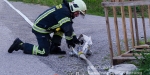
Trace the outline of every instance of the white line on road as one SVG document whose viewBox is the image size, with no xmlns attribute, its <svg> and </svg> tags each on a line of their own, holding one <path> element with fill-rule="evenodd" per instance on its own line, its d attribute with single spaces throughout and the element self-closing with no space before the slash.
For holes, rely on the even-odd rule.
<svg viewBox="0 0 150 75">
<path fill-rule="evenodd" d="M 31 19 L 30 21 L 28 17 L 27 19 L 27 15 L 26 17 L 22 12 L 15 8 L 12 4 L 7 1 L 9 0 L 4 0 L 6 3 L 18 13 L 20 14 L 18 15 L 20 15 L 32 26 L 33 26 L 33 22 L 32 24 Z M 64 34 L 63 37 L 64 38 L 65 38 Z M 52 33 L 51 35 L 53 35 Z"/>
<path fill-rule="evenodd" d="M 17 9 L 11 4 L 7 1 L 9 0 L 4 0 L 6 3 L 18 13 L 20 14 L 18 15 L 20 15 L 32 26 L 33 26 L 33 22 L 32 24 L 31 20 L 28 19 L 30 18 L 28 18 L 21 12 Z"/>
</svg>

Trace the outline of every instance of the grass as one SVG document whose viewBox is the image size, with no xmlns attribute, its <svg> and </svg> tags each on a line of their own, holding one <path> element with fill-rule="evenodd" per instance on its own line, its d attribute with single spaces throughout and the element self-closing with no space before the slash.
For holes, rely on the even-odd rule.
<svg viewBox="0 0 150 75">
<path fill-rule="evenodd" d="M 88 8 L 87 13 L 88 14 L 101 16 L 104 16 L 103 6 L 102 8 L 101 3 L 103 0 L 84 0 L 87 6 L 87 10 Z M 9 0 L 12 1 L 19 1 L 27 3 L 31 3 L 44 5 L 48 6 L 52 6 L 62 3 L 62 0 Z M 69 1 L 73 1 L 71 0 L 66 0 Z"/>
<path fill-rule="evenodd" d="M 135 70 L 135 72 L 142 73 L 142 75 L 150 75 L 150 63 L 149 65 L 150 61 L 150 51 L 146 49 L 145 48 L 143 52 L 138 52 L 139 56 L 140 54 L 142 58 L 138 58 L 137 56 L 134 56 L 138 62 L 134 63 L 136 62 L 133 63 L 138 67 L 138 70 Z M 146 43 L 142 40 L 140 40 L 140 45 L 141 45 Z M 150 39 L 149 37 L 147 41 L 150 41 Z M 134 53 L 135 55 L 135 52 Z M 133 74 L 132 73 L 132 75 L 133 75 Z"/>
<path fill-rule="evenodd" d="M 9 0 L 12 1 L 18 1 L 28 3 L 40 4 L 43 5 L 50 6 L 61 3 L 61 0 Z"/>
<path fill-rule="evenodd" d="M 142 74 L 143 75 L 149 75 L 150 73 L 150 63 L 149 65 L 150 59 L 150 54 L 148 50 L 144 49 L 144 50 L 148 52 L 147 53 L 143 52 L 137 54 L 143 55 L 142 56 L 142 58 L 138 58 L 136 55 L 135 58 L 136 58 L 138 62 L 139 63 L 135 65 L 138 66 L 138 70 L 135 71 L 137 72 L 141 72 Z"/>
<path fill-rule="evenodd" d="M 88 8 L 87 13 L 88 14 L 92 15 L 105 16 L 104 9 L 101 4 L 102 1 L 103 3 L 103 0 L 84 0 L 87 6 L 87 10 Z M 52 6 L 62 3 L 62 0 L 9 0 L 12 1 L 19 1 L 27 3 L 42 4 L 40 5 Z M 141 18 L 141 6 L 137 6 L 136 9 L 137 13 L 137 17 L 140 18 Z M 120 7 L 116 7 L 117 13 L 116 11 L 117 17 L 121 17 L 121 8 Z M 112 7 L 108 7 L 108 12 L 110 17 L 113 17 L 113 11 Z M 126 5 L 124 8 L 126 18 L 127 17 L 129 17 L 128 11 L 128 7 Z M 148 17 L 147 11 L 148 7 L 146 6 L 144 6 L 144 16 L 147 17 Z M 131 6 L 133 12 L 134 9 L 133 6 L 132 8 Z M 73 1 L 71 0 L 66 0 L 69 1 Z M 133 16 L 134 18 L 134 15 Z"/>
<path fill-rule="evenodd" d="M 105 16 L 104 9 L 101 4 L 102 1 L 103 3 L 103 0 L 84 0 L 87 6 L 87 10 L 88 8 L 87 13 L 88 14 L 101 16 Z M 52 6 L 62 3 L 62 0 L 9 0 L 12 1 L 19 1 L 27 3 L 42 4 L 40 5 Z M 136 6 L 137 17 L 140 18 L 141 18 L 141 6 Z M 117 12 L 116 10 L 117 16 L 117 17 L 121 17 L 121 8 L 120 7 L 116 7 Z M 112 10 L 113 11 L 112 7 L 108 7 L 108 13 L 110 17 L 114 17 L 113 16 Z M 148 17 L 147 11 L 148 13 L 147 9 L 148 9 L 146 5 L 142 7 L 144 7 L 144 16 L 147 17 Z M 129 17 L 128 7 L 126 6 L 124 8 L 126 18 L 127 17 Z M 134 7 L 131 7 L 133 12 L 134 8 Z M 69 0 L 67 1 L 71 1 L 73 0 Z M 133 16 L 134 18 L 134 15 Z"/>
<path fill-rule="evenodd" d="M 139 44 L 141 45 L 145 44 L 145 40 L 143 39 L 141 40 L 139 40 Z M 150 38 L 149 39 L 148 37 L 147 42 L 150 42 Z"/>
<path fill-rule="evenodd" d="M 136 61 L 126 61 L 126 63 L 128 63 L 136 65 L 138 69 L 132 72 L 133 74 L 130 75 L 150 75 L 150 63 L 149 65 L 150 61 L 150 49 L 149 51 L 145 49 L 144 50 L 143 52 L 137 52 L 133 51 L 134 53 L 134 57 L 136 58 Z M 140 39 L 142 40 L 139 40 L 140 45 L 146 44 L 145 43 L 144 39 Z M 137 58 L 139 57 L 135 56 L 135 54 L 137 54 L 141 55 L 142 58 Z M 125 53 L 125 50 L 121 50 L 121 53 Z M 150 40 L 150 38 L 147 38 L 148 43 Z M 124 42 L 122 39 L 121 42 Z M 147 52 L 144 52 L 145 51 Z M 116 53 L 116 55 L 117 55 L 117 54 Z"/>
</svg>

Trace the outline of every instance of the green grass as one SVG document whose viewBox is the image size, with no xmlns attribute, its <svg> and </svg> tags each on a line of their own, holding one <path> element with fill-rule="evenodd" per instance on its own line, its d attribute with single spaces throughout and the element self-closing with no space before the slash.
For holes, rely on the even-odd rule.
<svg viewBox="0 0 150 75">
<path fill-rule="evenodd" d="M 136 72 L 141 72 L 142 74 L 143 75 L 149 75 L 150 73 L 150 63 L 149 65 L 150 61 L 150 54 L 148 50 L 144 49 L 146 51 L 147 51 L 145 55 L 145 52 L 137 53 L 143 56 L 141 57 L 143 58 L 138 58 L 136 55 L 135 58 L 137 59 L 138 63 L 136 66 L 138 67 L 138 71 L 137 69 Z"/>
<path fill-rule="evenodd" d="M 28 3 L 40 4 L 43 5 L 50 6 L 61 3 L 61 0 L 9 0 L 12 1 L 18 1 Z"/>
<path fill-rule="evenodd" d="M 139 40 L 139 44 L 141 45 L 145 44 L 145 40 L 143 39 L 141 40 Z M 147 42 L 150 42 L 150 38 L 149 39 L 148 37 Z"/>
<path fill-rule="evenodd" d="M 87 10 L 88 8 L 87 13 L 88 14 L 102 16 L 104 16 L 105 15 L 104 10 L 104 9 L 101 4 L 102 1 L 103 3 L 103 0 L 84 0 L 87 6 Z M 42 5 L 51 6 L 49 7 L 62 3 L 62 0 L 9 0 L 12 1 L 19 1 L 27 3 L 41 4 Z M 137 17 L 140 18 L 141 18 L 141 6 L 137 6 L 136 9 L 137 13 Z M 110 17 L 113 17 L 113 11 L 112 7 L 108 7 L 108 13 Z M 116 13 L 118 17 L 121 17 L 121 8 L 120 7 L 116 7 L 117 12 Z M 129 17 L 128 11 L 128 7 L 126 5 L 124 8 L 126 18 L 127 17 Z M 144 16 L 147 17 L 148 17 L 148 14 L 147 11 L 148 13 L 147 8 L 148 10 L 147 6 L 144 6 Z M 132 10 L 132 12 L 134 8 L 132 7 L 131 6 Z M 69 1 L 73 1 L 71 0 L 66 0 Z M 134 15 L 133 16 L 134 18 Z"/>
<path fill-rule="evenodd" d="M 87 13 L 88 14 L 95 15 L 104 16 L 103 6 L 102 8 L 101 3 L 103 0 L 84 0 L 87 5 L 87 10 L 88 8 Z M 27 3 L 31 3 L 44 5 L 48 6 L 52 6 L 62 3 L 62 0 L 9 0 L 12 1 L 19 1 Z M 73 1 L 71 0 L 66 0 L 69 1 Z"/>
</svg>

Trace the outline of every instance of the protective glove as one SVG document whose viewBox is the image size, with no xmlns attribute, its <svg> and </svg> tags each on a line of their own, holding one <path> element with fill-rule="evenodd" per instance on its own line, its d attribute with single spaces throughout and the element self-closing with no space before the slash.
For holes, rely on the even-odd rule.
<svg viewBox="0 0 150 75">
<path fill-rule="evenodd" d="M 79 41 L 76 36 L 73 36 L 73 40 L 75 44 L 81 44 L 81 45 L 85 42 L 82 40 Z"/>
<path fill-rule="evenodd" d="M 67 44 L 68 44 L 68 48 L 73 47 L 74 48 L 75 47 L 75 43 L 73 42 L 73 38 L 72 40 L 66 40 Z"/>
<path fill-rule="evenodd" d="M 73 42 L 76 44 L 80 44 L 80 42 L 75 35 L 74 37 L 73 35 Z"/>
<path fill-rule="evenodd" d="M 76 44 L 81 44 L 82 45 L 84 43 L 83 40 L 79 41 L 76 36 L 73 36 L 73 39 L 69 40 L 66 40 L 67 44 L 68 44 L 68 48 L 70 48 L 72 46 L 74 49 L 75 45 Z"/>
</svg>

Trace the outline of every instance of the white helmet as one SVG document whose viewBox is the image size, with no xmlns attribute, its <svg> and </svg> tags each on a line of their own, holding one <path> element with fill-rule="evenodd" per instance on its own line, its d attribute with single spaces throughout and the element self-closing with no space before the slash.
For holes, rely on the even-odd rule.
<svg viewBox="0 0 150 75">
<path fill-rule="evenodd" d="M 73 12 L 80 11 L 81 12 L 81 16 L 82 14 L 84 16 L 86 13 L 87 8 L 85 2 L 82 0 L 75 0 L 71 2 L 69 2 L 70 9 L 72 13 Z"/>
</svg>

